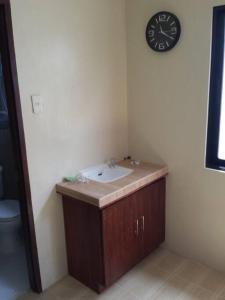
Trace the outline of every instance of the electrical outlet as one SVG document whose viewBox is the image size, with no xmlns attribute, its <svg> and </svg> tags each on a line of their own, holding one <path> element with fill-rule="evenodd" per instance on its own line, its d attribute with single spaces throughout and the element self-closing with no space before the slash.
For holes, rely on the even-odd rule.
<svg viewBox="0 0 225 300">
<path fill-rule="evenodd" d="M 31 96 L 32 104 L 32 109 L 34 114 L 39 114 L 43 112 L 43 100 L 41 96 L 39 95 L 33 95 Z"/>
</svg>

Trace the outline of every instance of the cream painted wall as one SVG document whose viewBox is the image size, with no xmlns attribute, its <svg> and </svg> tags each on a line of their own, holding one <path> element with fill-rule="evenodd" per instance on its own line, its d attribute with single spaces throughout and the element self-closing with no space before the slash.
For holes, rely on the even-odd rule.
<svg viewBox="0 0 225 300">
<path fill-rule="evenodd" d="M 31 184 L 32 197 L 43 286 L 48 287 L 67 273 L 62 210 L 60 197 L 55 194 L 54 185 L 65 175 L 71 175 L 81 168 L 97 163 L 111 156 L 120 157 L 127 153 L 127 75 L 128 71 L 129 127 L 129 146 L 131 154 L 143 160 L 168 163 L 170 169 L 167 193 L 167 227 L 166 246 L 179 253 L 199 260 L 218 269 L 225 271 L 225 203 L 224 199 L 225 185 L 225 174 L 204 169 L 205 138 L 207 113 L 211 23 L 212 6 L 225 1 L 193 0 L 127 0 L 127 54 L 126 51 L 125 0 L 68 0 L 64 1 L 54 0 L 11 0 L 16 53 Z M 166 54 L 158 54 L 151 51 L 145 41 L 145 28 L 150 16 L 158 10 L 171 10 L 178 15 L 182 24 L 182 35 L 178 47 Z M 39 116 L 32 115 L 30 98 L 31 94 L 42 94 L 44 101 L 44 112 Z"/>
<path fill-rule="evenodd" d="M 225 174 L 205 169 L 204 164 L 208 97 L 208 88 L 210 61 L 212 7 L 217 4 L 225 4 L 225 1 L 193 0 L 127 0 L 128 56 L 129 143 L 130 153 L 137 158 L 158 162 L 168 163 L 170 170 L 167 192 L 167 220 L 166 247 L 188 257 L 192 257 L 220 270 L 225 270 Z M 180 19 L 182 27 L 181 39 L 176 48 L 165 54 L 158 54 L 149 49 L 145 40 L 145 30 L 147 22 L 152 15 L 161 10 L 167 10 L 175 13 Z"/>
<path fill-rule="evenodd" d="M 27 149 L 36 232 L 43 287 L 47 287 L 65 275 L 67 271 L 62 210 L 60 198 L 55 192 L 55 184 L 61 180 L 63 176 L 75 174 L 79 169 L 101 162 L 110 157 L 122 157 L 127 154 L 126 53 L 125 0 L 65 0 L 11 0 L 16 54 Z M 32 115 L 31 94 L 40 94 L 44 100 L 44 112 L 40 115 Z"/>
</svg>

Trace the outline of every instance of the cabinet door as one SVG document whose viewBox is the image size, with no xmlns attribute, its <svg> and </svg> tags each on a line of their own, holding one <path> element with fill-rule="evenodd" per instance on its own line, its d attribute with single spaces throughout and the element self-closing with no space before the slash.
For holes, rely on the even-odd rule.
<svg viewBox="0 0 225 300">
<path fill-rule="evenodd" d="M 141 253 L 142 257 L 146 256 L 153 250 L 159 246 L 165 239 L 165 178 L 164 178 L 146 187 L 139 191 L 137 197 L 140 201 L 139 200 L 140 212 L 140 219 L 139 224 L 140 222 L 141 240 Z"/>
<path fill-rule="evenodd" d="M 101 223 L 101 214 L 98 208 L 94 206 L 72 198 L 65 196 L 63 198 L 63 204 L 65 228 L 67 251 L 68 264 L 69 274 L 91 288 L 99 292 L 105 287 L 104 277 L 103 254 L 102 248 Z"/>
<path fill-rule="evenodd" d="M 104 209 L 102 213 L 103 221 L 103 241 L 105 272 L 105 279 L 107 285 L 111 284 L 122 275 L 126 272 L 139 261 L 140 257 L 139 248 L 139 240 L 137 237 L 139 232 L 138 223 L 137 225 L 138 215 L 137 211 L 138 207 L 137 202 L 137 198 L 132 195 L 125 198 L 109 207 Z"/>
</svg>

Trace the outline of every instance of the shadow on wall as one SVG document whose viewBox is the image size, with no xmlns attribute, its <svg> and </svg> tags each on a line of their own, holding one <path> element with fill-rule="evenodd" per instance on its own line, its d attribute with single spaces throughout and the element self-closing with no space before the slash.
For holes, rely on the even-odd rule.
<svg viewBox="0 0 225 300">
<path fill-rule="evenodd" d="M 54 187 L 48 197 L 48 198 L 43 207 L 41 207 L 40 211 L 37 217 L 36 226 L 37 238 L 37 239 L 42 241 L 37 244 L 41 246 L 38 249 L 39 255 L 50 258 L 46 261 L 44 261 L 45 267 L 47 263 L 48 274 L 42 274 L 44 280 L 42 279 L 46 286 L 51 285 L 55 280 L 56 274 L 61 274 L 57 281 L 61 279 L 68 274 L 67 259 L 66 253 L 65 238 L 64 224 L 62 204 L 61 196 L 57 194 Z M 47 279 L 48 277 L 49 282 L 45 282 L 45 275 Z M 49 274 L 52 274 L 52 278 L 49 278 Z M 47 248 L 45 241 L 48 241 Z M 40 265 L 42 271 L 44 267 Z M 64 270 L 64 272 L 61 271 Z"/>
<path fill-rule="evenodd" d="M 133 130 L 132 134 L 133 135 L 129 137 L 129 143 L 130 155 L 134 158 L 142 161 L 165 165 L 168 164 L 162 158 L 157 150 L 152 147 L 154 146 L 150 144 L 142 133 L 136 130 Z"/>
</svg>

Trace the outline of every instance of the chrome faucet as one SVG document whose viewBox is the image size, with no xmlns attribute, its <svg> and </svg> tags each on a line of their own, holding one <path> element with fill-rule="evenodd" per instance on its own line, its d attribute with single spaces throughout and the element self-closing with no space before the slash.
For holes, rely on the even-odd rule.
<svg viewBox="0 0 225 300">
<path fill-rule="evenodd" d="M 111 168 L 115 168 L 116 166 L 116 160 L 113 158 L 111 158 L 107 163 L 108 167 Z"/>
</svg>

